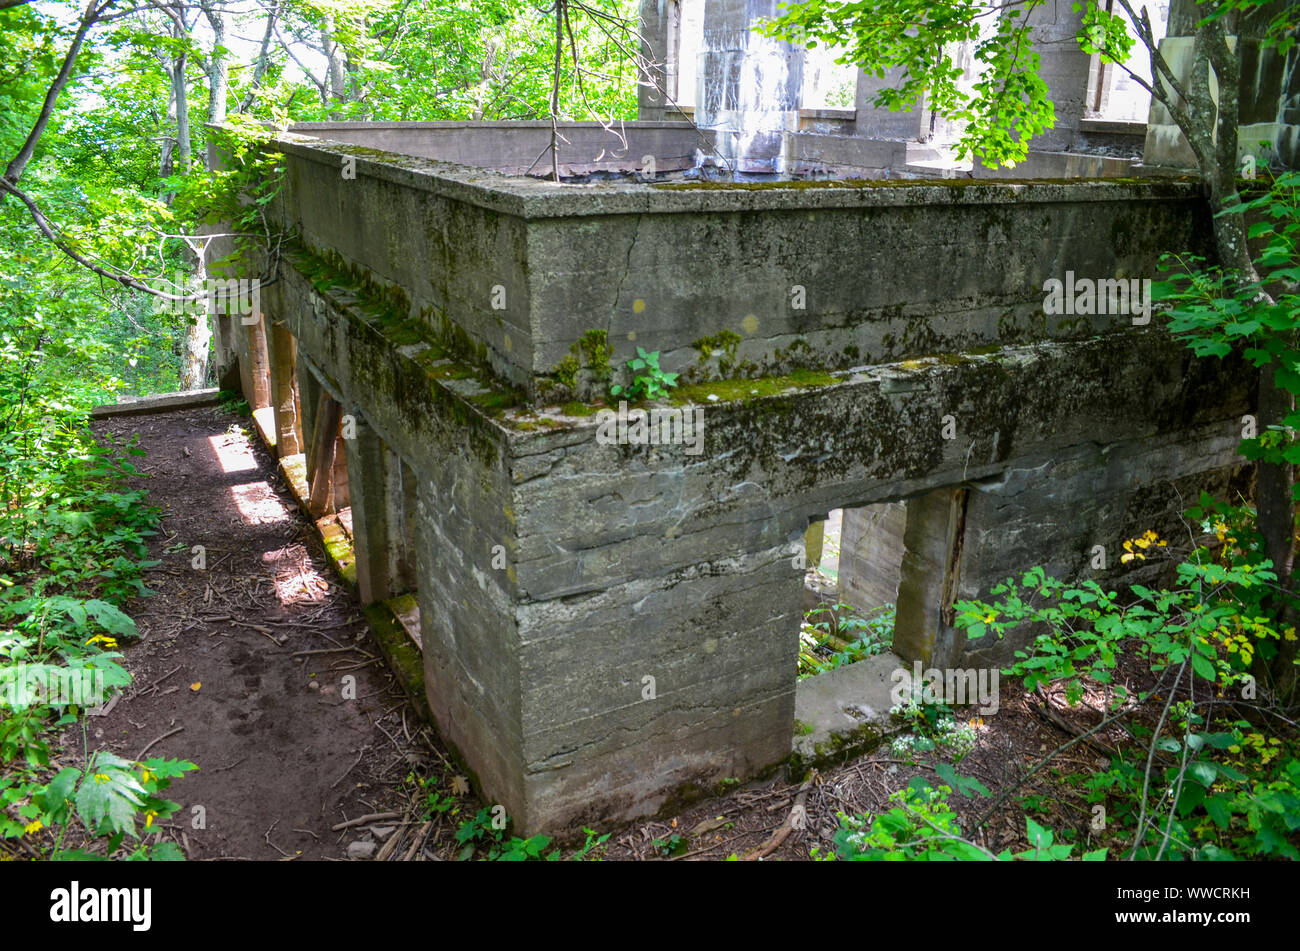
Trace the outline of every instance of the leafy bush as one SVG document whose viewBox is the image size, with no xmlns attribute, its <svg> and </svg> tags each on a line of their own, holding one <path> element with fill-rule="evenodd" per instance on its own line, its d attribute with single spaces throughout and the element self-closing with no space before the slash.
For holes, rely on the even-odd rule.
<svg viewBox="0 0 1300 951">
<path fill-rule="evenodd" d="M 610 395 L 635 402 L 643 399 L 654 400 L 666 394 L 668 390 L 677 385 L 678 374 L 665 372 L 660 368 L 658 351 L 648 353 L 643 348 L 637 347 L 638 356 L 625 364 L 632 373 L 632 383 L 626 387 L 616 384 L 610 388 Z"/>
<path fill-rule="evenodd" d="M 806 611 L 800 634 L 799 677 L 803 679 L 887 651 L 892 644 L 895 615 L 893 604 L 886 604 L 866 617 L 859 615 L 853 605 L 837 603 L 831 606 L 823 605 Z"/>
</svg>

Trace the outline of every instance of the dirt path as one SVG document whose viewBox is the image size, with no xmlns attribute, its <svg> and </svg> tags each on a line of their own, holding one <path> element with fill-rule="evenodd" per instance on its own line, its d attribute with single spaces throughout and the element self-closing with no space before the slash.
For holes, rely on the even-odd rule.
<svg viewBox="0 0 1300 951">
<path fill-rule="evenodd" d="M 143 752 L 192 760 L 202 768 L 174 784 L 169 796 L 184 807 L 159 830 L 194 859 L 339 859 L 351 857 L 454 859 L 462 854 L 455 830 L 481 806 L 449 763 L 444 746 L 423 726 L 378 656 L 355 600 L 326 567 L 321 542 L 280 481 L 269 453 L 247 435 L 250 419 L 216 408 L 109 420 L 98 427 L 122 439 L 138 433 L 146 454 L 138 466 L 150 476 L 136 481 L 163 510 L 160 534 L 151 541 L 151 557 L 162 562 L 145 576 L 156 595 L 129 606 L 143 638 L 124 652 L 135 682 L 105 717 L 88 717 L 90 749 L 107 747 L 132 760 Z M 812 846 L 829 849 L 839 813 L 889 809 L 889 794 L 930 769 L 892 760 L 887 744 L 869 757 L 826 772 L 807 790 L 780 775 L 695 805 L 674 818 L 642 821 L 620 828 L 593 856 L 640 861 L 668 857 L 664 843 L 681 837 L 680 858 L 713 861 L 760 848 L 772 860 L 805 860 Z M 1032 714 L 1030 698 L 1007 681 L 1001 715 L 981 725 L 979 746 L 962 764 L 961 773 L 981 777 L 995 793 L 1034 757 L 1059 743 L 1061 737 Z M 1062 800 L 1057 787 L 1035 781 L 1024 789 L 1051 804 L 1057 826 L 1086 828 L 1087 810 Z M 1010 810 L 980 835 L 992 849 L 1024 840 L 1021 811 Z M 394 855 L 381 847 L 392 819 L 335 832 L 331 826 L 369 813 L 398 813 Z M 807 826 L 766 848 L 797 802 L 806 802 Z M 417 801 L 435 789 L 455 805 L 425 825 Z M 79 728 L 64 734 L 61 760 L 79 764 L 83 739 Z M 953 804 L 968 821 L 985 803 L 959 800 Z M 1069 759 L 1071 768 L 1095 768 L 1082 751 Z M 355 700 L 343 698 L 345 676 L 355 676 Z M 204 546 L 205 568 L 194 568 L 195 545 Z M 194 821 L 194 806 L 202 806 L 203 827 Z"/>
<path fill-rule="evenodd" d="M 111 419 L 98 427 L 121 438 L 137 433 L 147 454 L 137 465 L 153 477 L 137 480 L 164 514 L 149 556 L 162 562 L 146 573 L 146 584 L 157 593 L 131 606 L 143 640 L 124 651 L 135 682 L 105 717 L 88 717 L 91 749 L 102 745 L 133 759 L 152 743 L 149 754 L 192 760 L 201 768 L 173 784 L 170 797 L 184 806 L 161 831 L 182 845 L 190 859 L 342 858 L 364 830 L 331 831 L 331 825 L 368 813 L 406 810 L 403 782 L 411 767 L 430 759 L 417 734 L 418 720 L 371 643 L 357 603 L 325 566 L 320 542 L 278 479 L 270 456 L 243 432 L 251 421 L 215 407 L 183 412 Z M 79 729 L 65 737 L 67 758 L 78 759 L 81 737 Z M 203 546 L 204 567 L 193 546 Z"/>
</svg>

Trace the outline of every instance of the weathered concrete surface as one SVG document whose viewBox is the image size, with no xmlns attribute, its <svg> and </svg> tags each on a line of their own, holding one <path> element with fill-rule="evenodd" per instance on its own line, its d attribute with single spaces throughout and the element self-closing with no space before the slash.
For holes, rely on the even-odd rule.
<svg viewBox="0 0 1300 951">
<path fill-rule="evenodd" d="M 416 539 L 425 674 L 431 709 L 442 731 L 466 758 L 489 799 L 503 803 L 522 831 L 563 830 L 585 821 L 614 821 L 654 812 L 682 791 L 707 789 L 724 778 L 755 775 L 790 754 L 802 574 L 790 561 L 810 521 L 837 507 L 888 501 L 959 485 L 976 495 L 983 480 L 1042 488 L 1007 472 L 1049 472 L 1058 459 L 1077 466 L 1079 483 L 1061 482 L 1074 509 L 1090 489 L 1114 500 L 1063 560 L 1087 558 L 1087 540 L 1112 545 L 1174 515 L 1180 500 L 1132 481 L 1176 472 L 1185 480 L 1225 478 L 1234 464 L 1240 414 L 1249 406 L 1249 375 L 1201 362 L 1154 330 L 1133 329 L 1094 340 L 1056 343 L 843 373 L 834 385 L 706 407 L 705 453 L 692 457 L 681 446 L 621 447 L 596 444 L 593 420 L 552 416 L 554 430 L 512 410 L 495 418 L 464 394 L 479 391 L 428 344 L 395 343 L 388 326 L 344 287 L 314 286 L 291 267 L 270 293 L 266 311 L 283 321 L 345 407 L 361 407 L 377 436 L 420 475 Z M 1037 564 L 1062 544 L 1061 534 L 1048 526 L 1036 548 L 1026 532 L 1004 548 L 976 533 L 967 543 Z M 942 415 L 958 418 L 958 439 L 944 440 Z M 1031 517 L 1027 491 L 1003 493 Z M 988 526 L 974 502 L 971 525 Z M 941 662 L 934 645 L 918 658 Z M 948 656 L 962 661 L 964 647 L 949 647 Z M 1106 579 L 1120 576 L 1112 559 Z"/>
<path fill-rule="evenodd" d="M 862 610 L 867 611 L 897 600 L 904 546 L 903 537 L 907 516 L 907 504 L 900 502 L 843 510 L 838 571 L 838 598 Z"/>
<path fill-rule="evenodd" d="M 796 689 L 795 732 L 792 760 L 797 775 L 806 767 L 824 768 L 873 750 L 893 728 L 890 713 L 894 672 L 904 667 L 900 658 L 891 653 L 884 653 L 800 681 Z"/>
<path fill-rule="evenodd" d="M 1209 221 L 1198 188 L 1179 182 L 992 183 L 676 189 L 638 185 L 568 187 L 289 135 L 278 138 L 289 174 L 275 214 L 298 232 L 255 326 L 233 326 L 249 393 L 287 407 L 285 368 L 293 340 L 302 441 L 310 456 L 323 393 L 365 425 L 347 451 L 359 567 L 375 600 L 401 590 L 412 559 L 430 711 L 489 801 L 503 803 L 521 835 L 634 818 L 784 762 L 792 748 L 804 533 L 833 509 L 906 501 L 905 559 L 938 549 L 900 589 L 896 651 L 938 667 L 999 663 L 1019 644 L 967 643 L 952 631 L 952 603 L 1035 563 L 1064 576 L 1147 582 L 1158 566 L 1121 566 L 1118 546 L 1149 528 L 1168 533 L 1200 486 L 1223 489 L 1237 472 L 1240 417 L 1254 405 L 1253 374 L 1235 362 L 1199 361 L 1152 323 L 1135 327 L 1129 315 L 1047 319 L 1042 310 L 1046 277 L 1148 277 L 1160 250 L 1205 250 Z M 605 331 L 617 365 L 639 344 L 705 382 L 676 392 L 705 418 L 703 453 L 681 445 L 601 445 L 591 407 L 562 406 L 556 366 L 588 329 Z M 796 379 L 717 381 L 717 377 L 814 367 Z M 923 517 L 932 499 L 948 499 L 941 518 Z M 356 159 L 356 179 L 339 175 L 344 158 Z M 793 285 L 803 288 L 805 309 L 791 307 Z M 1096 546 L 1112 554 L 1094 573 Z"/>
<path fill-rule="evenodd" d="M 186 409 L 215 404 L 219 401 L 219 391 L 216 387 L 173 394 L 162 394 L 139 397 L 131 396 L 119 397 L 119 402 L 92 407 L 91 418 L 105 418 L 115 416 L 140 415 Z"/>
<path fill-rule="evenodd" d="M 800 367 L 838 369 L 941 352 L 1020 344 L 1048 338 L 1079 339 L 1130 322 L 1125 315 L 1043 316 L 1044 282 L 1050 277 L 1151 278 L 1160 251 L 1206 252 L 1209 223 L 1198 186 L 1177 182 L 988 183 L 807 183 L 782 187 L 559 186 L 386 153 L 353 154 L 354 148 L 286 135 L 276 142 L 289 159 L 282 214 L 309 248 L 328 250 L 378 283 L 402 287 L 405 305 L 436 337 L 456 344 L 533 398 L 557 381 L 558 369 L 587 330 L 605 332 L 617 368 L 640 347 L 661 352 L 664 369 L 703 381 L 742 372 L 777 373 Z M 739 338 L 707 358 L 695 342 L 722 333 Z M 356 180 L 340 180 L 339 165 L 348 156 L 357 158 Z"/>
<path fill-rule="evenodd" d="M 505 122 L 311 122 L 293 124 L 290 132 L 371 149 L 518 174 L 550 175 L 551 122 L 520 120 Z M 645 171 L 645 156 L 653 156 L 658 174 L 694 166 L 696 150 L 712 151 L 713 135 L 682 120 L 621 123 L 608 126 L 595 122 L 559 122 L 561 137 L 559 157 L 561 176 L 586 174 L 596 170 L 615 171 Z"/>
</svg>

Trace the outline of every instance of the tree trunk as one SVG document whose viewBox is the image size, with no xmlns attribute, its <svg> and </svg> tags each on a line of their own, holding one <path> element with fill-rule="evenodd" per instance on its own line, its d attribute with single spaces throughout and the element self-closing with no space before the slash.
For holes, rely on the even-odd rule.
<svg viewBox="0 0 1300 951">
<path fill-rule="evenodd" d="M 201 5 L 206 18 L 213 32 L 212 50 L 208 65 L 209 95 L 207 122 L 214 125 L 225 121 L 227 113 L 228 81 L 228 59 L 224 47 L 226 32 L 226 14 L 213 6 L 210 0 L 202 0 Z"/>
<path fill-rule="evenodd" d="M 177 173 L 184 174 L 188 171 L 192 156 L 192 149 L 190 119 L 186 91 L 186 72 L 188 57 L 182 52 L 174 61 L 172 71 L 171 80 L 176 102 Z"/>
<path fill-rule="evenodd" d="M 182 350 L 182 363 L 180 379 L 180 390 L 187 391 L 201 389 L 205 384 L 211 337 L 208 309 L 213 297 L 208 295 L 195 305 L 187 305 L 187 311 Z M 206 241 L 196 247 L 190 246 L 196 259 L 193 284 L 197 287 L 206 289 L 208 283 L 204 248 Z"/>
<path fill-rule="evenodd" d="M 334 21 L 332 17 L 326 16 L 321 34 L 322 46 L 327 59 L 327 77 L 329 96 L 337 105 L 331 111 L 331 118 L 338 120 L 344 119 L 345 115 L 337 104 L 348 100 L 347 78 L 344 59 L 345 52 L 342 46 L 334 40 Z"/>
<path fill-rule="evenodd" d="M 1208 189 L 1213 220 L 1215 249 L 1219 267 L 1236 274 L 1239 287 L 1258 281 L 1247 239 L 1245 214 L 1228 211 L 1238 205 L 1237 174 L 1240 104 L 1241 40 L 1235 50 L 1228 43 L 1230 31 L 1236 28 L 1236 16 L 1202 21 L 1193 34 L 1192 67 L 1181 89 L 1153 41 L 1148 20 L 1139 31 L 1152 56 L 1155 96 L 1170 110 L 1197 159 L 1201 179 Z M 1269 607 L 1281 630 L 1298 624 L 1293 599 L 1296 558 L 1295 505 L 1291 495 L 1296 473 L 1292 465 L 1257 462 L 1256 521 L 1266 557 L 1272 561 L 1280 589 Z M 1280 425 L 1295 406 L 1295 396 L 1278 385 L 1273 365 L 1260 370 L 1257 425 L 1261 433 L 1270 425 Z M 1257 659 L 1256 678 L 1272 681 L 1278 697 L 1285 705 L 1294 700 L 1297 684 L 1294 641 L 1283 641 L 1273 662 L 1267 666 Z M 1217 82 L 1217 97 L 1211 94 L 1211 73 Z"/>
</svg>

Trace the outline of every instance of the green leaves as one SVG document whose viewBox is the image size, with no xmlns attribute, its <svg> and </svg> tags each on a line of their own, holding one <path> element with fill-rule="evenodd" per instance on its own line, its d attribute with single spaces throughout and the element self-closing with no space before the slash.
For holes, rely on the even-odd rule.
<svg viewBox="0 0 1300 951">
<path fill-rule="evenodd" d="M 134 836 L 136 809 L 144 806 L 144 798 L 147 794 L 138 776 L 131 772 L 131 764 L 107 751 L 99 751 L 93 756 L 85 778 L 77 791 L 75 800 L 78 813 L 98 833 L 127 833 Z"/>
<path fill-rule="evenodd" d="M 1087 53 L 1099 55 L 1104 63 L 1125 63 L 1136 40 L 1130 32 L 1129 23 L 1122 13 L 1109 11 L 1093 0 L 1089 2 L 1076 2 L 1072 4 L 1074 12 L 1083 12 L 1080 31 L 1077 37 L 1080 47 Z"/>
<path fill-rule="evenodd" d="M 624 398 L 630 401 L 645 399 L 653 400 L 665 395 L 668 390 L 677 385 L 678 374 L 664 372 L 659 365 L 659 352 L 646 352 L 642 347 L 637 347 L 637 358 L 627 361 L 626 365 L 632 374 L 632 383 L 626 387 L 615 385 L 610 388 L 611 396 Z"/>
<path fill-rule="evenodd" d="M 1055 115 L 1049 88 L 1039 72 L 1041 61 L 1028 39 L 1028 19 L 1043 0 L 1032 0 L 1009 9 L 1001 17 L 989 18 L 987 4 L 975 0 L 819 0 L 815 3 L 787 4 L 781 16 L 758 27 L 760 33 L 811 46 L 818 40 L 847 48 L 846 60 L 881 78 L 894 69 L 902 73 L 897 83 L 888 84 L 876 94 L 875 105 L 893 110 L 915 108 L 922 102 L 945 120 L 962 124 L 964 131 L 955 146 L 959 157 L 976 157 L 991 165 L 1015 165 L 1026 158 L 1030 139 L 1053 126 Z M 1110 45 L 1118 56 L 1120 43 L 1106 17 L 1094 17 L 1090 35 Z M 966 72 L 953 58 L 965 43 L 971 48 L 977 65 L 975 81 L 966 87 Z"/>
</svg>

